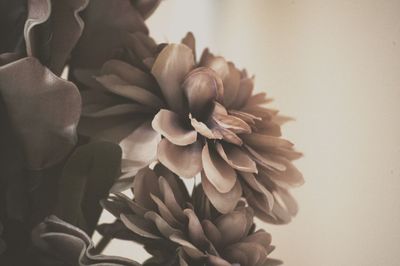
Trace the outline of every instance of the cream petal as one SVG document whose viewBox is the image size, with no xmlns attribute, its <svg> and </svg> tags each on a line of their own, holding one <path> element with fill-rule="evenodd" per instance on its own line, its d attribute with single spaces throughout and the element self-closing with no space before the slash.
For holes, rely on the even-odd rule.
<svg viewBox="0 0 400 266">
<path fill-rule="evenodd" d="M 237 178 L 235 170 L 220 157 L 215 151 L 210 149 L 207 143 L 206 143 L 202 151 L 202 158 L 203 168 L 207 178 L 220 193 L 226 193 L 230 191 L 234 186 Z"/>
<path fill-rule="evenodd" d="M 151 197 L 157 206 L 158 207 L 158 211 L 163 219 L 167 222 L 167 223 L 176 228 L 182 227 L 182 225 L 174 216 L 168 208 L 162 201 L 161 199 L 156 196 L 152 194 L 151 193 Z"/>
<path fill-rule="evenodd" d="M 191 116 L 193 115 L 189 114 L 189 118 L 194 129 L 199 133 L 209 139 L 222 139 L 223 135 L 219 133 L 219 131 L 212 130 L 204 123 L 199 121 L 193 117 Z"/>
<path fill-rule="evenodd" d="M 174 201 L 177 203 L 179 207 L 184 206 L 186 202 L 188 202 L 190 198 L 189 194 L 183 181 L 175 174 L 163 165 L 158 163 L 154 168 L 154 170 L 158 176 L 163 177 L 159 179 L 160 187 L 161 192 L 163 196 L 163 199 L 167 206 L 171 209 L 170 203 L 172 205 Z"/>
<path fill-rule="evenodd" d="M 246 104 L 246 106 L 262 105 L 265 104 L 269 103 L 273 101 L 273 99 L 269 98 L 267 98 L 267 94 L 263 92 L 262 93 L 258 93 L 251 96 L 248 100 Z"/>
<path fill-rule="evenodd" d="M 302 173 L 288 160 L 282 157 L 278 156 L 273 156 L 274 160 L 286 166 L 284 171 L 267 171 L 266 175 L 272 180 L 281 186 L 293 186 L 295 187 L 303 185 L 305 181 L 304 180 Z"/>
<path fill-rule="evenodd" d="M 259 121 L 255 121 L 255 125 L 254 126 L 255 130 L 254 131 L 260 134 L 269 135 L 277 137 L 279 137 L 282 135 L 281 130 L 281 126 L 276 123 L 272 121 L 270 121 L 263 119 L 265 120 Z"/>
<path fill-rule="evenodd" d="M 218 125 L 218 126 L 213 129 L 214 130 L 218 132 L 218 133 L 222 135 L 222 139 L 227 142 L 230 143 L 240 146 L 244 143 L 243 142 L 235 133 L 230 130 L 224 128 Z"/>
<path fill-rule="evenodd" d="M 251 133 L 253 134 L 245 134 L 241 135 L 242 140 L 248 145 L 261 151 L 266 150 L 269 148 L 280 147 L 289 148 L 293 147 L 293 143 L 292 143 L 287 140 L 278 137 L 260 134 L 256 133 Z"/>
<path fill-rule="evenodd" d="M 169 209 L 174 217 L 181 222 L 185 220 L 185 215 L 181 206 L 177 201 L 176 198 L 180 192 L 179 190 L 173 190 L 171 187 L 169 182 L 165 178 L 161 176 L 159 179 L 159 185 L 163 201 L 168 209 Z M 175 189 L 183 189 L 187 189 L 181 186 L 175 186 Z"/>
<path fill-rule="evenodd" d="M 160 215 L 155 212 L 151 211 L 150 211 L 146 213 L 144 217 L 149 220 L 154 222 L 156 226 L 162 235 L 166 238 L 168 238 L 173 235 L 183 235 L 183 233 L 179 230 L 174 228 L 166 222 L 167 221 L 160 216 Z"/>
<path fill-rule="evenodd" d="M 202 186 L 205 194 L 212 204 L 219 212 L 223 213 L 227 213 L 233 210 L 236 206 L 239 201 L 242 194 L 242 188 L 239 181 L 237 180 L 233 188 L 229 192 L 225 193 L 220 193 L 210 182 L 206 176 L 202 172 Z"/>
<path fill-rule="evenodd" d="M 206 236 L 217 249 L 221 246 L 222 241 L 223 237 L 220 231 L 219 230 L 211 221 L 207 220 L 203 220 L 201 223 L 204 230 L 204 232 Z"/>
<path fill-rule="evenodd" d="M 223 241 L 222 245 L 225 246 L 239 241 L 245 236 L 247 227 L 247 218 L 245 212 L 241 211 L 234 211 L 227 214 L 225 214 L 217 218 L 215 222 L 216 227 L 218 228 L 221 233 L 223 237 Z"/>
<path fill-rule="evenodd" d="M 169 107 L 180 114 L 183 110 L 183 92 L 181 86 L 185 76 L 193 67 L 195 62 L 194 61 L 192 50 L 185 45 L 181 44 L 169 44 L 161 51 L 153 65 L 151 72 L 158 82 L 159 85 Z"/>
<path fill-rule="evenodd" d="M 201 259 L 205 257 L 206 257 L 206 255 L 191 243 L 183 238 L 181 235 L 177 234 L 173 234 L 168 238 L 172 241 L 182 246 L 182 247 L 187 255 L 192 258 L 197 259 Z"/>
<path fill-rule="evenodd" d="M 231 106 L 233 109 L 237 109 L 238 110 L 244 106 L 245 106 L 253 91 L 254 85 L 254 76 L 253 78 L 249 78 L 245 77 L 247 78 L 242 78 L 240 81 L 239 89 L 235 99 Z"/>
<path fill-rule="evenodd" d="M 246 122 L 239 118 L 235 116 L 229 115 L 221 115 L 223 114 L 218 115 L 214 114 L 213 117 L 214 121 L 219 125 L 224 128 L 228 129 L 234 133 L 238 133 L 239 134 L 243 133 L 247 134 L 251 133 L 251 128 Z"/>
<path fill-rule="evenodd" d="M 245 149 L 249 152 L 252 157 L 252 159 L 258 163 L 259 164 L 270 170 L 275 169 L 279 171 L 285 171 L 286 169 L 286 165 L 282 163 L 277 160 L 274 160 L 274 157 L 267 153 L 263 153 L 262 155 L 247 145 L 244 145 Z"/>
<path fill-rule="evenodd" d="M 273 117 L 273 122 L 277 123 L 278 125 L 282 125 L 290 121 L 294 121 L 295 119 L 291 117 L 281 115 L 277 115 Z"/>
<path fill-rule="evenodd" d="M 188 103 L 189 111 L 197 118 L 201 118 L 206 119 L 213 112 L 214 106 L 214 100 L 217 99 L 218 95 L 223 89 L 222 81 L 212 69 L 203 67 L 192 70 L 186 77 L 182 85 L 184 93 Z"/>
<path fill-rule="evenodd" d="M 192 32 L 188 32 L 184 38 L 182 39 L 181 43 L 186 45 L 187 46 L 192 50 L 194 59 L 196 62 L 196 43 L 195 38 Z"/>
<path fill-rule="evenodd" d="M 280 203 L 279 205 L 285 206 L 285 208 L 291 216 L 293 216 L 297 215 L 298 211 L 298 205 L 296 201 L 293 196 L 292 196 L 288 190 L 282 188 L 278 188 L 276 193 L 274 193 L 275 199 Z"/>
<path fill-rule="evenodd" d="M 149 120 L 138 127 L 129 135 L 123 139 L 120 143 L 120 145 L 123 151 L 123 158 L 142 162 L 145 164 L 149 164 L 156 159 L 157 146 L 161 138 L 159 134 L 153 130 L 151 126 Z"/>
<path fill-rule="evenodd" d="M 241 111 L 252 114 L 254 115 L 262 118 L 269 121 L 273 119 L 273 117 L 277 115 L 279 111 L 266 108 L 259 106 L 255 106 L 255 105 L 253 106 L 247 106 L 241 109 Z"/>
<path fill-rule="evenodd" d="M 230 71 L 228 63 L 223 57 L 219 56 L 215 56 L 210 53 L 208 49 L 205 49 L 200 60 L 200 66 L 208 67 L 214 70 L 223 81 L 227 75 L 228 77 Z"/>
<path fill-rule="evenodd" d="M 263 119 L 260 117 L 258 117 L 248 113 L 234 110 L 230 110 L 229 113 L 231 115 L 235 116 L 239 118 L 245 122 L 250 125 L 254 125 L 257 121 L 259 121 Z"/>
<path fill-rule="evenodd" d="M 234 145 L 228 144 L 222 145 L 221 143 L 217 142 L 215 143 L 216 149 L 217 151 L 222 158 L 233 168 L 240 171 L 246 172 L 257 173 L 258 171 L 255 163 L 243 150 L 238 147 Z"/>
<path fill-rule="evenodd" d="M 262 264 L 267 258 L 267 253 L 265 248 L 257 243 L 240 242 L 233 245 L 227 248 L 224 253 L 230 260 L 236 262 L 241 264 L 239 265 L 253 266 L 264 265 Z"/>
<path fill-rule="evenodd" d="M 185 146 L 181 146 L 175 145 L 166 139 L 165 138 L 161 140 L 158 146 L 157 153 L 159 161 L 168 168 L 172 171 L 179 176 L 187 178 L 191 178 L 195 176 L 200 172 L 202 168 L 202 164 L 201 155 L 202 144 L 198 141 L 190 145 Z"/>
<path fill-rule="evenodd" d="M 97 77 L 96 76 L 96 80 L 100 82 L 103 86 L 113 93 L 132 100 L 142 104 L 149 107 L 156 109 L 162 108 L 164 104 L 160 98 L 154 94 L 147 90 L 137 86 L 133 86 L 124 81 L 115 75 L 111 74 L 112 75 L 105 75 Z"/>
<path fill-rule="evenodd" d="M 118 76 L 130 84 L 136 86 L 154 91 L 154 87 L 156 86 L 155 82 L 151 78 L 151 76 L 139 69 L 125 62 L 118 60 L 113 59 L 108 61 L 102 66 L 101 73 L 103 75 L 110 75 L 112 74 Z"/>
<path fill-rule="evenodd" d="M 185 146 L 196 142 L 197 138 L 197 132 L 194 130 L 185 128 L 184 124 L 183 124 L 180 116 L 173 112 L 165 109 L 161 109 L 157 114 L 152 121 L 152 125 L 153 129 L 168 139 L 173 144 L 181 146 Z"/>
<path fill-rule="evenodd" d="M 263 230 L 259 230 L 254 233 L 248 236 L 242 240 L 243 242 L 256 243 L 260 244 L 261 246 L 266 247 L 270 246 L 272 240 L 271 235 Z"/>
<path fill-rule="evenodd" d="M 264 200 L 262 201 L 267 203 L 267 210 L 270 211 L 272 210 L 274 203 L 274 198 L 271 192 L 266 189 L 255 177 L 253 174 L 249 173 L 241 173 L 241 176 L 244 181 L 249 185 L 249 187 L 258 192 L 262 194 L 263 199 Z M 248 193 L 252 193 L 252 191 L 248 191 Z M 262 209 L 265 209 L 264 205 Z"/>
<path fill-rule="evenodd" d="M 204 247 L 208 242 L 201 224 L 197 216 L 192 209 L 185 209 L 184 212 L 188 219 L 188 234 L 191 242 L 196 246 L 200 247 Z"/>
<path fill-rule="evenodd" d="M 235 67 L 233 63 L 229 62 L 228 64 L 229 70 L 229 74 L 223 78 L 222 78 L 224 86 L 224 105 L 228 107 L 232 107 L 231 106 L 234 102 L 237 96 L 239 90 L 241 75 L 239 70 Z"/>
</svg>

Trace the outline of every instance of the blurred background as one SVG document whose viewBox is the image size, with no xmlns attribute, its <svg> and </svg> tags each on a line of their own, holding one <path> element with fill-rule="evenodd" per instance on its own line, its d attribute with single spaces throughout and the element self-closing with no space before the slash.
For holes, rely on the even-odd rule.
<svg viewBox="0 0 400 266">
<path fill-rule="evenodd" d="M 276 250 L 272 253 L 273 257 L 281 259 L 289 266 L 400 266 L 400 123 L 400 4 L 399 0 L 238 0 L 168 0 L 162 2 L 159 8 L 148 21 L 151 34 L 156 40 L 178 42 L 190 30 L 197 37 L 198 55 L 204 47 L 210 47 L 212 52 L 220 54 L 256 75 L 256 88 L 267 93 L 276 100 L 272 106 L 297 119 L 284 127 L 284 136 L 291 140 L 306 155 L 295 163 L 306 177 L 306 185 L 293 191 L 300 205 L 300 212 L 291 224 L 282 226 L 269 225 L 258 221 L 258 225 L 271 233 Z M 123 255 L 141 261 L 147 258 L 141 247 L 121 241 L 115 241 L 107 248 L 106 253 Z"/>
</svg>

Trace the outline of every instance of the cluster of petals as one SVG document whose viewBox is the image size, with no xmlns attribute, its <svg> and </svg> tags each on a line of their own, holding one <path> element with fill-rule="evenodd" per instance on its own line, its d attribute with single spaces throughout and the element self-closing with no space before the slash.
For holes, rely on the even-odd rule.
<svg viewBox="0 0 400 266">
<path fill-rule="evenodd" d="M 217 266 L 240 265 L 254 266 L 259 265 L 278 265 L 278 261 L 270 259 L 268 255 L 272 252 L 271 236 L 263 230 L 255 231 L 252 209 L 241 203 L 237 205 L 233 211 L 226 214 L 211 211 L 210 205 L 202 191 L 202 186 L 196 187 L 194 194 L 190 197 L 181 179 L 163 166 L 159 164 L 152 170 L 148 168 L 139 171 L 135 178 L 133 190 L 134 196 L 133 200 L 122 194 L 116 194 L 103 202 L 103 206 L 119 219 L 127 229 L 137 236 L 136 241 L 143 243 L 145 247 L 154 257 L 147 262 L 152 265 L 205 265 Z M 117 226 L 119 222 L 107 226 Z"/>
<path fill-rule="evenodd" d="M 105 63 L 96 78 L 96 82 L 86 80 L 92 89 L 87 90 L 87 103 L 84 107 L 84 116 L 93 119 L 81 123 L 82 132 L 88 132 L 95 136 L 103 137 L 111 132 L 118 136 L 126 158 L 136 162 L 136 170 L 156 159 L 180 177 L 189 178 L 201 175 L 203 189 L 216 209 L 222 213 L 232 211 L 242 196 L 246 197 L 255 211 L 256 215 L 266 221 L 276 223 L 287 223 L 297 211 L 297 205 L 287 189 L 303 184 L 303 176 L 291 162 L 302 155 L 294 149 L 293 144 L 281 137 L 281 124 L 289 120 L 274 110 L 264 106 L 271 101 L 264 93 L 254 93 L 254 78 L 249 76 L 245 70 L 240 70 L 232 63 L 219 56 L 215 56 L 206 49 L 199 60 L 196 60 L 195 41 L 192 34 L 188 33 L 180 44 L 157 44 L 149 37 L 140 33 L 126 35 L 126 51 L 118 58 Z M 93 129 L 94 119 L 103 126 L 105 130 Z M 107 124 L 107 120 L 113 123 Z"/>
</svg>

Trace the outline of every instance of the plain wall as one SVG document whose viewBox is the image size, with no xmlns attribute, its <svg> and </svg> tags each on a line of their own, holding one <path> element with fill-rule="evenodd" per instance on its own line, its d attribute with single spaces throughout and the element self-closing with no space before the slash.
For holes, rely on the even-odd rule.
<svg viewBox="0 0 400 266">
<path fill-rule="evenodd" d="M 258 222 L 259 226 L 271 232 L 276 249 L 272 256 L 281 259 L 289 266 L 391 266 L 400 265 L 400 124 L 400 4 L 399 0 L 374 1 L 370 0 L 297 0 L 165 0 L 148 22 L 152 35 L 159 41 L 179 41 L 189 29 L 197 36 L 199 51 L 207 45 L 214 52 L 224 56 L 256 75 L 256 86 L 259 91 L 265 91 L 276 100 L 272 106 L 297 119 L 284 127 L 284 135 L 295 143 L 306 155 L 296 164 L 304 174 L 307 184 L 293 191 L 300 205 L 300 212 L 291 224 L 283 226 L 274 226 Z M 107 253 L 124 255 L 142 261 L 147 255 L 136 245 L 115 240 L 108 249 Z"/>
</svg>

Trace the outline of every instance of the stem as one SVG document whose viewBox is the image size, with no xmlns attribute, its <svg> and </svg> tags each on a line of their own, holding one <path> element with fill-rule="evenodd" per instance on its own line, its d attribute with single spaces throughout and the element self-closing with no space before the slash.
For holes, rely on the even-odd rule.
<svg viewBox="0 0 400 266">
<path fill-rule="evenodd" d="M 97 254 L 101 254 L 108 245 L 111 242 L 112 238 L 108 236 L 103 236 L 98 243 L 94 249 L 94 253 Z"/>
</svg>

